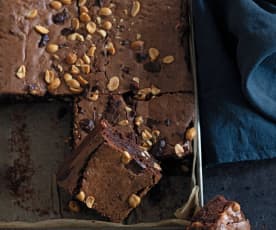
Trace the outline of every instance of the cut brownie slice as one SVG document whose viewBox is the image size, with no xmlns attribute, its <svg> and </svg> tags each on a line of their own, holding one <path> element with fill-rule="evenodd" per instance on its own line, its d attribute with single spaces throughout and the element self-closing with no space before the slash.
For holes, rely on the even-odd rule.
<svg viewBox="0 0 276 230">
<path fill-rule="evenodd" d="M 116 126 L 116 128 L 126 136 L 131 139 L 135 139 L 133 128 L 133 115 L 129 107 L 125 103 L 121 95 L 101 95 L 94 92 L 94 94 L 92 93 L 87 97 L 80 97 L 75 99 L 74 112 L 74 145 L 77 146 L 83 141 L 87 134 L 91 132 L 100 121 L 102 119 L 106 119 L 112 126 Z"/>
<path fill-rule="evenodd" d="M 107 77 L 119 76 L 121 83 L 117 92 L 122 93 L 128 91 L 131 86 L 134 77 L 140 80 L 139 84 L 141 89 L 151 87 L 152 84 L 164 92 L 193 91 L 193 80 L 185 62 L 186 51 L 182 42 L 181 33 L 185 28 L 181 15 L 183 11 L 181 4 L 186 5 L 183 1 L 175 0 L 163 0 L 161 5 L 159 1 L 150 1 L 152 0 L 140 1 L 140 13 L 130 19 L 133 2 L 129 1 L 116 0 L 111 2 L 116 6 L 114 16 L 118 24 L 119 30 L 115 28 L 110 31 L 110 35 L 113 39 L 114 44 L 116 48 L 116 53 L 113 59 L 106 67 Z M 166 15 L 166 20 L 160 21 L 160 15 Z"/>
<path fill-rule="evenodd" d="M 50 7 L 51 0 L 36 1 L 28 0 L 21 1 L 0 1 L 0 13 L 1 17 L 0 38 L 0 49 L 2 54 L 6 54 L 0 56 L 0 71 L 1 75 L 0 84 L 0 94 L 25 94 L 29 93 L 37 95 L 44 95 L 47 90 L 47 85 L 45 81 L 44 76 L 46 70 L 52 70 L 57 77 L 60 73 L 57 66 L 55 66 L 53 55 L 48 50 L 47 45 L 55 43 L 54 49 L 59 45 L 59 48 L 64 47 L 65 39 L 61 32 L 63 28 L 67 28 L 71 26 L 71 21 L 70 19 L 77 16 L 77 6 L 76 1 L 72 1 L 72 4 L 64 6 L 61 3 L 58 11 Z M 53 93 L 64 94 L 69 93 L 67 87 L 61 87 L 58 91 Z M 60 83 L 57 79 L 55 85 Z M 69 51 L 69 44 L 67 48 Z"/>
<path fill-rule="evenodd" d="M 161 158 L 174 156 L 180 158 L 192 152 L 191 143 L 195 135 L 195 130 L 192 126 L 194 117 L 194 98 L 193 94 L 185 94 L 179 93 L 177 94 L 165 94 L 147 101 L 137 101 L 136 111 L 137 115 L 135 119 L 135 124 L 140 135 L 140 143 L 145 147 L 151 149 L 150 153 L 156 157 Z"/>
<path fill-rule="evenodd" d="M 94 131 L 86 137 L 73 154 L 64 164 L 59 171 L 57 176 L 59 185 L 75 198 L 85 203 L 88 208 L 93 208 L 104 216 L 108 217 L 111 221 L 120 222 L 126 218 L 132 209 L 139 205 L 141 198 L 161 179 L 160 167 L 148 153 L 142 150 L 136 145 L 119 132 L 111 127 L 106 121 L 101 121 L 100 125 L 96 127 Z"/>
<path fill-rule="evenodd" d="M 195 229 L 202 230 L 250 230 L 250 226 L 249 222 L 245 217 L 241 210 L 240 206 L 237 202 L 231 201 L 226 200 L 223 196 L 216 196 L 213 200 L 209 201 L 192 219 L 192 225 L 187 229 L 193 230 L 197 230 Z"/>
</svg>

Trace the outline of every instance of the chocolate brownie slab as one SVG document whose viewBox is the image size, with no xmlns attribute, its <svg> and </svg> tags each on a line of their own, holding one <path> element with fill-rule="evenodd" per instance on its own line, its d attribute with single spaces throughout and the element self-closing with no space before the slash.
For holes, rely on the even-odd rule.
<svg viewBox="0 0 276 230">
<path fill-rule="evenodd" d="M 48 91 L 53 94 L 77 94 L 82 93 L 92 77 L 98 72 L 104 72 L 107 79 L 105 93 L 123 93 L 130 90 L 133 83 L 139 81 L 139 87 L 144 88 L 154 86 L 164 92 L 193 91 L 193 81 L 185 63 L 185 53 L 182 43 L 181 34 L 184 22 L 181 16 L 183 2 L 178 0 L 164 0 L 162 4 L 148 0 L 141 3 L 137 1 L 94 1 L 90 0 L 84 1 L 69 0 L 57 1 L 44 0 L 40 1 L 23 0 L 9 2 L 1 1 L 0 13 L 2 17 L 0 33 L 1 37 L 0 48 L 1 52 L 9 55 L 1 55 L 1 66 L 0 94 L 28 94 L 43 95 Z M 166 20 L 159 21 L 162 15 L 166 15 Z M 114 77 L 119 80 L 114 82 Z"/>
<path fill-rule="evenodd" d="M 141 149 L 127 138 L 121 133 L 111 127 L 106 121 L 102 121 L 98 127 L 84 139 L 84 140 L 74 152 L 70 158 L 66 160 L 57 175 L 59 185 L 76 199 L 86 204 L 87 208 L 93 208 L 104 216 L 115 222 L 121 222 L 127 217 L 131 210 L 139 205 L 142 198 L 161 178 L 160 167 L 149 154 Z"/>
</svg>

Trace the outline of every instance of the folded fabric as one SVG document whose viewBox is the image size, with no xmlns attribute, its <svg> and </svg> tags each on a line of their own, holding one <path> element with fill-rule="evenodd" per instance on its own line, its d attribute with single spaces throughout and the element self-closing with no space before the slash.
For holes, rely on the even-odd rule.
<svg viewBox="0 0 276 230">
<path fill-rule="evenodd" d="M 238 0 L 193 0 L 193 13 L 195 32 L 195 38 L 197 59 L 200 118 L 202 130 L 202 139 L 204 159 L 207 165 L 238 161 L 264 159 L 276 157 L 276 124 L 272 119 L 276 120 L 276 52 L 276 13 L 276 6 L 268 1 Z"/>
<path fill-rule="evenodd" d="M 274 4 L 265 0 L 233 0 L 225 0 L 223 1 L 214 1 L 216 4 L 213 9 L 214 13 L 220 17 L 218 18 L 224 17 L 224 22 L 229 33 L 232 33 L 237 42 L 236 50 L 236 54 L 239 70 L 242 76 L 242 81 L 244 93 L 252 104 L 254 106 L 266 115 L 276 121 L 276 38 L 276 1 Z"/>
</svg>

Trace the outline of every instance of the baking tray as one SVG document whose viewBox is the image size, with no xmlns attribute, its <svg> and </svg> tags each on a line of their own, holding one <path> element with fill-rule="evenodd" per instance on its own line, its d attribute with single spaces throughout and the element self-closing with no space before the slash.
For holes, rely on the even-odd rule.
<svg viewBox="0 0 276 230">
<path fill-rule="evenodd" d="M 55 173 L 58 167 L 70 150 L 69 146 L 72 127 L 68 124 L 72 124 L 72 102 L 57 100 L 27 103 L 13 100 L 1 100 L 0 107 L 0 155 L 0 179 L 1 183 L 0 194 L 1 205 L 0 210 L 0 228 L 5 229 L 12 228 L 41 229 L 84 228 L 91 229 L 124 228 L 181 229 L 189 223 L 186 219 L 203 203 L 200 130 L 197 97 L 196 95 L 195 112 L 196 110 L 195 125 L 198 134 L 194 142 L 194 158 L 183 162 L 185 170 L 179 164 L 176 168 L 182 168 L 181 173 L 178 169 L 171 171 L 143 200 L 141 205 L 133 211 L 124 224 L 115 224 L 106 222 L 90 210 L 86 213 L 72 214 L 66 209 L 68 197 L 60 191 L 56 184 Z M 190 17 L 189 23 L 190 27 L 189 42 L 192 75 L 196 77 L 196 71 L 193 34 L 192 17 Z M 179 163 L 171 162 L 172 168 Z M 195 77 L 195 93 L 197 94 L 196 79 Z M 189 0 L 190 11 L 192 6 Z M 186 171 L 188 166 L 190 170 Z"/>
<path fill-rule="evenodd" d="M 197 134 L 194 145 L 194 151 L 195 155 L 197 155 L 196 163 L 197 171 L 196 169 L 197 175 L 197 182 L 196 182 L 199 187 L 199 203 L 202 208 L 204 204 L 203 178 L 202 165 L 202 159 L 201 138 L 200 117 L 199 110 L 198 91 L 197 70 L 197 66 L 195 44 L 195 43 L 194 20 L 192 12 L 193 12 L 193 0 L 190 0 L 189 3 L 189 26 L 190 30 L 189 39 L 190 61 L 191 70 L 194 80 L 195 102 L 196 107 L 195 108 L 195 115 L 196 113 L 195 122 L 195 127 L 197 131 Z"/>
</svg>

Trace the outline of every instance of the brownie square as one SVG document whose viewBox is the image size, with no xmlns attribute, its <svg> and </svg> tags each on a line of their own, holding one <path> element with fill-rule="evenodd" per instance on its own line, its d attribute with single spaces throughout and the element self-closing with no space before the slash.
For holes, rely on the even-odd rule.
<svg viewBox="0 0 276 230">
<path fill-rule="evenodd" d="M 110 126 L 104 119 L 97 128 L 90 134 L 84 140 L 74 152 L 72 156 L 67 159 L 57 174 L 58 184 L 71 195 L 82 202 L 84 202 L 88 208 L 93 208 L 104 216 L 115 222 L 121 222 L 127 217 L 131 210 L 139 205 L 142 197 L 146 195 L 149 190 L 161 179 L 161 168 L 149 154 L 141 149 L 122 134 Z"/>
<path fill-rule="evenodd" d="M 181 158 L 192 152 L 192 148 L 191 144 L 195 134 L 195 129 L 193 128 L 194 110 L 194 98 L 193 94 L 175 93 L 177 94 L 164 94 L 147 101 L 137 101 L 135 123 L 139 136 L 140 144 L 149 149 L 151 154 L 158 158 L 174 157 Z"/>
<path fill-rule="evenodd" d="M 113 126 L 114 126 L 127 137 L 134 140 L 136 136 L 133 127 L 133 118 L 132 111 L 128 110 L 130 109 L 126 104 L 121 95 L 101 95 L 93 94 L 95 95 L 90 95 L 90 99 L 87 97 L 80 97 L 75 99 L 74 110 L 74 125 L 73 129 L 74 137 L 74 145 L 77 146 L 81 143 L 88 134 L 90 132 L 98 125 L 101 119 L 105 119 Z M 96 96 L 97 100 L 93 101 L 91 97 L 95 97 Z"/>
<path fill-rule="evenodd" d="M 240 206 L 237 202 L 233 201 L 226 200 L 223 196 L 217 196 L 210 201 L 200 210 L 195 215 L 192 219 L 192 223 L 188 230 L 207 230 L 216 229 L 239 230 L 250 230 L 250 226 L 249 222 L 245 217 L 241 210 Z"/>
<path fill-rule="evenodd" d="M 186 41 L 187 37 L 183 36 L 183 31 L 187 30 L 188 26 L 185 16 L 185 9 L 186 4 L 178 0 L 166 0 L 161 2 L 147 0 L 141 2 L 140 10 L 136 17 L 131 18 L 132 1 L 126 1 L 116 0 L 112 2 L 116 5 L 114 16 L 118 24 L 118 29 L 111 30 L 110 34 L 116 48 L 116 55 L 112 57 L 110 62 L 106 67 L 106 74 L 109 79 L 113 76 L 118 76 L 121 81 L 120 88 L 115 92 L 122 93 L 128 91 L 134 77 L 139 78 L 140 82 L 140 89 L 155 86 L 163 92 L 177 92 L 182 91 L 189 92 L 193 91 L 193 79 L 188 69 L 186 61 L 188 54 Z M 173 61 L 165 61 L 164 58 L 172 56 Z M 165 14 L 166 18 L 161 20 Z M 151 52 L 153 50 L 156 52 Z"/>
<path fill-rule="evenodd" d="M 2 54 L 0 58 L 0 70 L 1 75 L 0 82 L 0 94 L 13 94 L 22 95 L 27 94 L 44 95 L 47 91 L 48 86 L 44 80 L 45 70 L 53 70 L 57 76 L 62 73 L 58 71 L 52 54 L 48 53 L 46 49 L 47 44 L 52 43 L 56 43 L 61 46 L 64 45 L 64 37 L 61 33 L 62 29 L 70 27 L 71 22 L 70 19 L 77 16 L 77 6 L 74 0 L 71 5 L 62 6 L 58 11 L 50 7 L 50 0 L 41 1 L 24 0 L 20 1 L 0 1 L 1 26 L 0 31 L 0 49 Z M 66 86 L 61 86 L 58 90 L 53 90 L 53 94 L 68 94 L 69 92 Z M 42 29 L 36 29 L 38 25 L 49 31 L 44 33 Z M 19 70 L 21 66 L 21 73 L 17 77 Z M 58 22 L 53 18 L 59 18 Z"/>
</svg>

